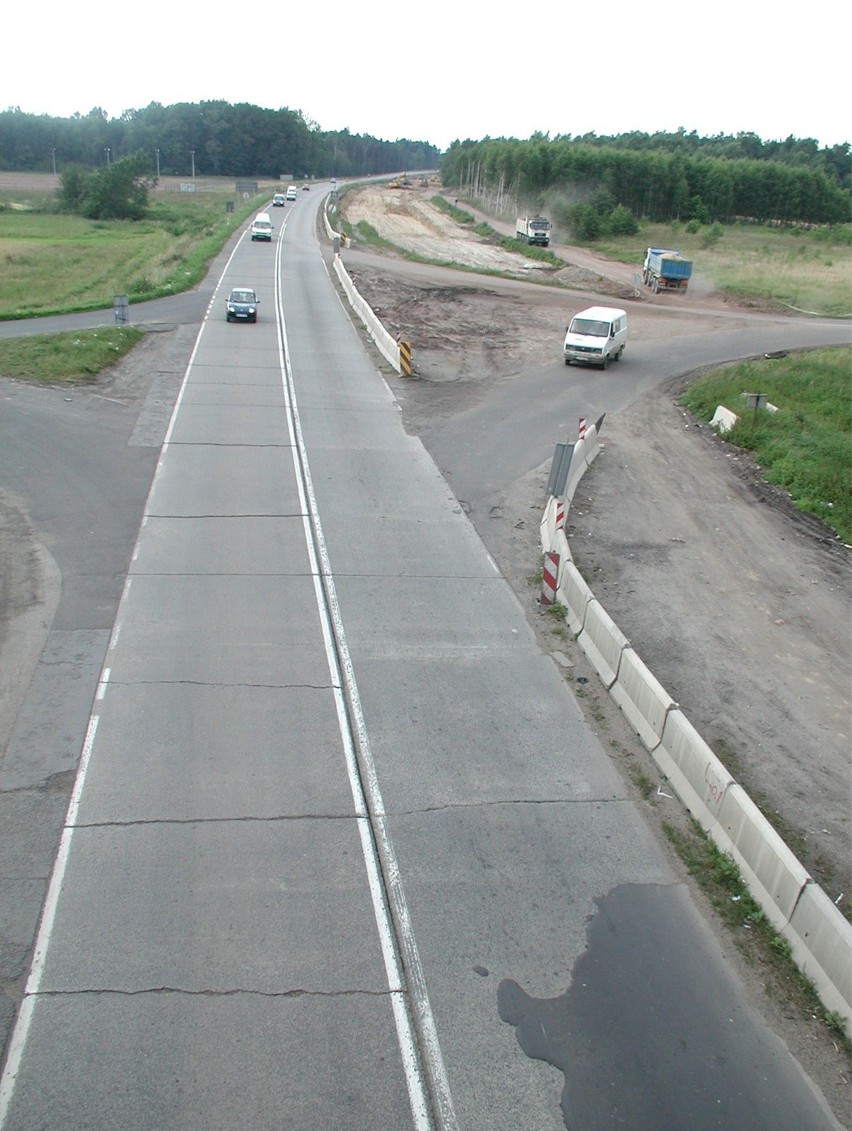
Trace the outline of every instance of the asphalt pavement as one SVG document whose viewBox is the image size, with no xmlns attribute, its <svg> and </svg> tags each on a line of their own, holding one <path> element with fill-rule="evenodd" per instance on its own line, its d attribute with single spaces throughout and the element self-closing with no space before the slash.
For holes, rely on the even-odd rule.
<svg viewBox="0 0 852 1131">
<path fill-rule="evenodd" d="M 279 296 L 256 328 L 211 322 L 160 449 L 150 428 L 135 455 L 139 407 L 13 392 L 4 426 L 20 445 L 0 470 L 58 568 L 61 589 L 38 666 L 77 690 L 51 711 L 37 672 L 2 767 L 49 748 L 60 724 L 70 740 L 56 774 L 41 765 L 1 799 L 27 803 L 11 815 L 20 834 L 6 868 L 7 907 L 21 929 L 40 904 L 61 827 L 59 864 L 1 1095 L 4 1127 L 129 1126 L 315 1126 L 534 1129 L 584 1126 L 795 1128 L 834 1125 L 786 1049 L 755 1013 L 550 658 L 542 655 L 518 602 L 422 444 L 402 430 L 397 406 L 343 312 L 301 213 L 278 277 L 271 249 L 246 246 L 234 266 Z M 49 477 L 60 497 L 39 513 L 30 459 L 35 409 L 42 413 L 40 447 L 67 412 L 68 436 Z M 31 951 L 20 945 L 4 985 L 20 996 Z M 75 736 L 85 768 L 62 827 Z M 97 514 L 71 508 L 87 488 L 100 496 Z M 89 464 L 104 419 L 112 421 L 112 442 Z M 370 843 L 377 845 L 382 882 L 370 884 Z M 74 566 L 73 528 L 92 555 Z M 418 1093 L 432 1109 L 420 1120 Z"/>
</svg>

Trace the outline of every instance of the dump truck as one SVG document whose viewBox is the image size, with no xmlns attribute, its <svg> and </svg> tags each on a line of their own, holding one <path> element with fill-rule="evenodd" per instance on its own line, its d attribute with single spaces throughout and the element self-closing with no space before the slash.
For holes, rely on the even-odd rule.
<svg viewBox="0 0 852 1131">
<path fill-rule="evenodd" d="M 648 247 L 645 258 L 643 272 L 644 283 L 656 293 L 661 289 L 675 290 L 685 293 L 692 271 L 692 262 L 681 257 L 679 250 Z"/>
<path fill-rule="evenodd" d="M 533 217 L 518 217 L 516 221 L 516 238 L 523 240 L 528 244 L 547 247 L 550 241 L 551 223 L 548 219 L 540 216 Z"/>
</svg>

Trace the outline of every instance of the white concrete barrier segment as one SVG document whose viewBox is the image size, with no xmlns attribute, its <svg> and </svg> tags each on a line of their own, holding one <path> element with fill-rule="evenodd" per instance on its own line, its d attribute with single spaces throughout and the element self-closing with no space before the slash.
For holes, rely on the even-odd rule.
<svg viewBox="0 0 852 1131">
<path fill-rule="evenodd" d="M 351 306 L 367 329 L 380 352 L 399 374 L 401 367 L 399 345 L 393 337 L 385 328 L 355 287 L 339 256 L 335 256 L 333 262 L 334 270 L 343 287 Z"/>
<path fill-rule="evenodd" d="M 709 425 L 723 434 L 731 430 L 738 421 L 738 417 L 735 413 L 723 406 L 719 405 Z"/>
<path fill-rule="evenodd" d="M 804 887 L 811 879 L 806 870 L 740 785 L 732 784 L 726 791 L 720 809 L 718 821 L 711 826 L 709 833 L 720 848 L 732 856 L 737 863 L 749 888 L 777 930 L 782 930 L 790 919 Z"/>
<path fill-rule="evenodd" d="M 578 641 L 607 689 L 611 688 L 617 677 L 622 652 L 629 646 L 629 642 L 598 600 L 593 598 L 587 605 L 583 628 Z"/>
<path fill-rule="evenodd" d="M 667 715 L 677 705 L 633 649 L 628 647 L 621 654 L 616 680 L 609 692 L 648 750 L 653 752 L 660 744 Z"/>
<path fill-rule="evenodd" d="M 565 488 L 565 499 L 567 504 L 572 499 L 578 484 L 595 455 L 597 447 L 597 437 L 594 428 L 588 430 L 585 437 L 576 442 L 574 448 Z M 590 459 L 587 455 L 591 449 L 593 453 Z"/>
<path fill-rule="evenodd" d="M 557 599 L 566 609 L 566 621 L 572 633 L 576 636 L 583 632 L 587 607 L 593 599 L 593 593 L 579 572 L 573 561 L 563 559 L 563 568 L 560 585 L 557 591 Z"/>
<path fill-rule="evenodd" d="M 826 1008 L 841 1015 L 845 1021 L 847 1033 L 852 1026 L 852 930 L 840 931 L 836 928 L 838 918 L 849 926 L 824 891 L 816 883 L 809 883 L 801 894 L 789 923 L 782 932 L 791 944 L 793 956 L 803 973 L 813 981 Z"/>
<path fill-rule="evenodd" d="M 540 543 L 542 552 L 552 549 L 559 550 L 554 544 L 555 526 L 556 506 L 558 501 L 554 496 L 550 496 L 545 507 L 540 523 Z"/>
<path fill-rule="evenodd" d="M 735 783 L 734 779 L 681 710 L 673 708 L 666 716 L 660 744 L 653 753 L 655 761 L 689 811 L 707 832 L 717 819 L 726 790 Z"/>
</svg>

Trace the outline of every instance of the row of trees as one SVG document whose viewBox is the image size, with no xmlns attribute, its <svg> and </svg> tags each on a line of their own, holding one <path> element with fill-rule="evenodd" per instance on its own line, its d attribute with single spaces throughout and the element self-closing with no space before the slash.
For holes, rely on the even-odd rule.
<svg viewBox="0 0 852 1131">
<path fill-rule="evenodd" d="M 266 109 L 249 104 L 232 105 L 222 100 L 166 106 L 154 102 L 144 109 L 126 111 L 120 118 L 110 119 L 100 107 L 67 119 L 28 114 L 15 107 L 0 113 L 0 168 L 10 171 L 59 171 L 71 164 L 96 168 L 145 150 L 150 156 L 156 174 L 184 176 L 277 177 L 283 173 L 297 177 L 358 176 L 436 167 L 440 151 L 427 143 L 406 140 L 385 141 L 366 135 L 351 135 L 349 131 L 323 132 L 298 111 Z"/>
<path fill-rule="evenodd" d="M 849 221 L 852 183 L 848 144 L 820 149 L 812 138 L 765 142 L 752 133 L 702 138 L 694 133 L 631 133 L 607 137 L 588 134 L 581 137 L 536 135 L 528 140 L 498 139 L 456 141 L 442 157 L 435 146 L 406 139 L 386 141 L 345 131 L 323 132 L 298 111 L 212 101 L 164 106 L 156 102 L 112 120 L 99 108 L 66 119 L 27 114 L 16 108 L 0 113 L 0 169 L 23 171 L 60 171 L 71 166 L 98 168 L 146 152 L 155 175 L 281 176 L 307 177 L 375 175 L 440 166 L 445 186 L 461 191 L 503 194 L 541 206 L 557 195 L 562 204 L 585 205 L 602 192 L 630 215 L 666 222 L 676 218 L 706 222 L 744 216 L 764 220 L 836 223 Z"/>
<path fill-rule="evenodd" d="M 511 139 L 455 142 L 440 160 L 443 184 L 462 192 L 507 194 L 514 199 L 541 202 L 556 193 L 578 204 L 603 191 L 635 216 L 663 222 L 696 218 L 703 222 L 731 220 L 736 217 L 789 222 L 842 223 L 850 220 L 850 191 L 816 159 L 812 166 L 800 160 L 793 163 L 765 158 L 732 158 L 706 156 L 700 147 L 693 156 L 678 149 L 644 149 L 557 138 L 552 140 L 540 135 L 526 141 Z"/>
<path fill-rule="evenodd" d="M 843 188 L 849 188 L 852 183 L 852 166 L 849 143 L 820 148 L 814 138 L 799 139 L 790 134 L 786 139 L 765 141 L 753 132 L 741 132 L 735 135 L 717 135 L 706 137 L 680 129 L 674 132 L 659 132 L 651 134 L 634 131 L 619 135 L 602 136 L 592 133 L 577 136 L 573 140 L 581 144 L 641 151 L 654 151 L 729 160 L 767 160 L 823 172 Z"/>
</svg>

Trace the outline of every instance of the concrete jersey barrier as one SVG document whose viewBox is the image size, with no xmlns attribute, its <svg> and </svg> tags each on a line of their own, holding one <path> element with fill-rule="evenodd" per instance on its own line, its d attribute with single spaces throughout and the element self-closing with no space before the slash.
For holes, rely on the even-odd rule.
<svg viewBox="0 0 852 1131">
<path fill-rule="evenodd" d="M 566 622 L 606 687 L 680 799 L 719 848 L 735 860 L 748 888 L 774 926 L 790 943 L 793 956 L 801 970 L 812 980 L 826 1007 L 842 1018 L 847 1034 L 852 1034 L 852 926 L 818 885 L 642 661 L 577 571 L 564 530 L 555 527 L 556 499 L 549 498 L 539 527 L 542 552 L 556 551 L 561 557 L 556 599 L 566 607 Z M 574 450 L 566 482 L 564 501 L 565 510 L 591 460 L 586 458 L 585 441 L 579 441 Z M 590 456 L 598 455 L 596 428 Z"/>
</svg>

